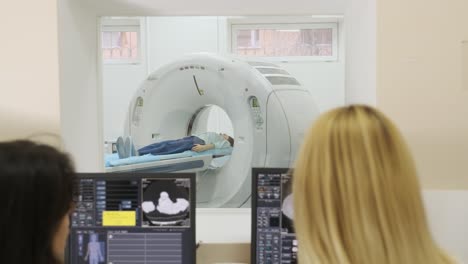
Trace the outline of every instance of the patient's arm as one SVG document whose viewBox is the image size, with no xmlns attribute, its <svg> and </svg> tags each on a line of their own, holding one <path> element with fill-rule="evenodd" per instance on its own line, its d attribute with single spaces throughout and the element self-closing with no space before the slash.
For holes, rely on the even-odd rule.
<svg viewBox="0 0 468 264">
<path fill-rule="evenodd" d="M 87 251 L 85 256 L 84 259 L 86 261 L 87 261 L 90 251 L 90 243 L 88 243 L 87 247 Z"/>
<path fill-rule="evenodd" d="M 104 261 L 104 257 L 101 250 L 101 249 L 100 245 L 98 248 L 99 254 L 99 259 L 101 262 Z"/>
<path fill-rule="evenodd" d="M 197 144 L 192 148 L 192 151 L 199 152 L 200 152 L 208 150 L 215 148 L 215 145 L 213 144 L 201 145 Z"/>
</svg>

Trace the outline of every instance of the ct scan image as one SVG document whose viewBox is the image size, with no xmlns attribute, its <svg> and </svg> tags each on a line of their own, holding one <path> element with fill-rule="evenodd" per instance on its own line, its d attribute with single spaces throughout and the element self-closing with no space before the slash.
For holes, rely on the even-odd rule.
<svg viewBox="0 0 468 264">
<path fill-rule="evenodd" d="M 142 227 L 190 227 L 190 179 L 178 179 L 174 180 L 162 179 L 143 179 L 142 186 L 142 202 L 141 206 L 143 215 L 142 222 Z"/>
</svg>

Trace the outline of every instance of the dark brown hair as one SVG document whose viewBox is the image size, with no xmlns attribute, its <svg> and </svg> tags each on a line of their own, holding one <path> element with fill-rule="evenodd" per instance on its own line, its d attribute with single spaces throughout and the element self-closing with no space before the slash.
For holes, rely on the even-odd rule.
<svg viewBox="0 0 468 264">
<path fill-rule="evenodd" d="M 1 203 L 0 208 L 2 215 L 0 219 L 0 256 L 3 263 L 57 264 L 62 262 L 55 258 L 52 245 L 54 237 L 61 220 L 69 211 L 73 203 L 73 195 L 75 191 L 75 172 L 70 158 L 65 154 L 49 146 L 39 144 L 28 141 L 0 142 L 0 199 Z"/>
<path fill-rule="evenodd" d="M 228 139 L 227 139 L 231 146 L 232 147 L 234 147 L 234 139 L 232 137 L 228 136 Z"/>
</svg>

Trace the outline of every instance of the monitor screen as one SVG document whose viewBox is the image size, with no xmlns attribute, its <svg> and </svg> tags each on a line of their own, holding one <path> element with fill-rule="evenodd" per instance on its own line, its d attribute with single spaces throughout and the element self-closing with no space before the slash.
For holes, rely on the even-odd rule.
<svg viewBox="0 0 468 264">
<path fill-rule="evenodd" d="M 255 168 L 251 171 L 253 181 L 252 190 L 252 263 L 261 264 L 291 264 L 298 263 L 297 258 L 297 242 L 292 221 L 293 216 L 292 183 L 288 168 Z"/>
<path fill-rule="evenodd" d="M 156 264 L 160 263 L 183 264 L 195 264 L 195 193 L 194 189 L 195 179 L 195 174 L 162 174 L 130 173 L 114 174 L 97 173 L 93 174 L 79 174 L 78 181 L 79 189 L 76 198 L 76 206 L 70 218 L 71 227 L 68 250 L 68 264 L 99 264 L 103 263 L 120 264 Z"/>
</svg>

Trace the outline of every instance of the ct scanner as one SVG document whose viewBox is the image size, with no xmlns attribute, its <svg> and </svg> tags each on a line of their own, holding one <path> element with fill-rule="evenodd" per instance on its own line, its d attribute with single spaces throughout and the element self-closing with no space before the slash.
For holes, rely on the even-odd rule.
<svg viewBox="0 0 468 264">
<path fill-rule="evenodd" d="M 108 172 L 128 171 L 197 172 L 197 204 L 201 207 L 240 207 L 248 202 L 251 191 L 251 167 L 291 167 L 305 132 L 318 114 L 318 110 L 309 91 L 300 85 L 298 81 L 285 70 L 274 64 L 262 62 L 252 62 L 241 59 L 211 54 L 193 54 L 165 66 L 150 75 L 135 94 L 130 104 L 124 134 L 132 136 L 136 146 L 142 146 L 163 140 L 180 138 L 191 134 L 199 112 L 211 105 L 216 105 L 224 109 L 231 120 L 234 130 L 235 145 L 228 163 L 215 170 L 207 170 L 209 163 L 213 157 L 183 157 L 175 160 L 159 161 L 108 168 Z"/>
</svg>

